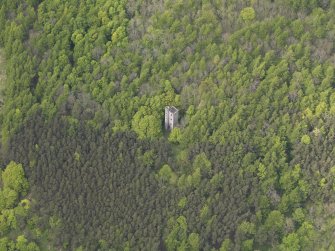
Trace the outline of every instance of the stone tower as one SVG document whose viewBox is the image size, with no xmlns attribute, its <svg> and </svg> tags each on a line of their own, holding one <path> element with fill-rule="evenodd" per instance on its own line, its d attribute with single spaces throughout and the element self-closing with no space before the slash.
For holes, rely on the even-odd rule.
<svg viewBox="0 0 335 251">
<path fill-rule="evenodd" d="M 178 109 L 177 109 L 173 106 L 166 106 L 165 109 L 165 129 L 167 130 L 171 130 L 177 125 L 178 121 Z"/>
</svg>

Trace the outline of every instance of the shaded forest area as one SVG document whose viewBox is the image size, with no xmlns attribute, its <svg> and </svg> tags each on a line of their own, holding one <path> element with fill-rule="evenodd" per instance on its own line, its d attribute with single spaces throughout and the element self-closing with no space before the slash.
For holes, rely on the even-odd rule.
<svg viewBox="0 0 335 251">
<path fill-rule="evenodd" d="M 194 169 L 203 168 L 202 163 L 212 161 L 208 170 L 202 170 L 198 177 L 194 174 L 189 184 L 178 184 L 178 188 L 172 185 L 177 181 L 172 181 L 170 173 L 161 167 L 162 163 L 175 169 L 171 157 L 171 150 L 163 140 L 138 142 L 134 134 L 122 133 L 112 135 L 103 130 L 96 132 L 81 125 L 73 135 L 69 135 L 69 125 L 61 118 L 56 118 L 57 124 L 53 120 L 47 128 L 41 119 L 36 117 L 15 136 L 10 144 L 8 159 L 14 159 L 26 166 L 31 166 L 27 170 L 32 193 L 38 203 L 33 210 L 40 210 L 46 215 L 58 214 L 63 224 L 58 230 L 57 243 L 71 250 L 81 244 L 87 244 L 88 250 L 97 249 L 98 238 L 111 241 L 115 249 L 120 250 L 126 245 L 143 250 L 158 250 L 163 244 L 163 236 L 169 235 L 164 227 L 171 218 L 182 215 L 190 219 L 196 218 L 200 211 L 203 219 L 199 222 L 188 222 L 189 228 L 200 234 L 200 240 L 204 246 L 219 246 L 224 238 L 233 235 L 238 223 L 252 215 L 249 208 L 255 206 L 257 194 L 257 179 L 249 175 L 239 175 L 238 165 L 229 165 L 230 149 L 208 145 L 200 145 L 194 148 L 189 157 Z M 211 218 L 209 210 L 215 214 L 215 232 L 207 223 Z M 207 155 L 198 153 L 211 153 L 212 160 L 203 159 Z"/>
<path fill-rule="evenodd" d="M 3 102 L 0 109 L 1 137 L 1 152 L 0 213 L 0 250 L 279 250 L 335 250 L 335 196 L 334 130 L 335 116 L 335 47 L 335 0 L 252 0 L 188 0 L 184 1 L 80 0 L 69 1 L 3 0 L 0 9 L 0 45 L 6 71 L 0 70 L 5 86 L 2 92 Z M 163 130 L 164 108 L 168 104 L 180 109 L 180 125 L 169 134 Z"/>
</svg>

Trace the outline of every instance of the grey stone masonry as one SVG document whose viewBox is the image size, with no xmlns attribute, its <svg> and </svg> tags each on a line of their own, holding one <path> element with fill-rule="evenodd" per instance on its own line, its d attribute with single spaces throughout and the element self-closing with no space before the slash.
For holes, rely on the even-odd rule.
<svg viewBox="0 0 335 251">
<path fill-rule="evenodd" d="M 173 106 L 166 106 L 165 109 L 165 129 L 167 130 L 171 130 L 177 125 L 178 121 L 178 109 Z"/>
</svg>

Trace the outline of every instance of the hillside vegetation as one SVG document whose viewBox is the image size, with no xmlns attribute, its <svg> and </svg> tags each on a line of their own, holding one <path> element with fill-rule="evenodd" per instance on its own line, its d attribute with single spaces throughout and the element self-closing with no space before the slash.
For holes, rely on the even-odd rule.
<svg viewBox="0 0 335 251">
<path fill-rule="evenodd" d="M 5 87 L 6 77 L 6 69 L 5 58 L 4 53 L 2 49 L 0 49 L 0 101 L 3 102 L 3 92 Z"/>
<path fill-rule="evenodd" d="M 140 0 L 73 0 L 69 1 L 33 0 L 2 0 L 0 11 L 0 45 L 3 49 L 0 68 L 6 66 L 5 78 L 1 77 L 0 84 L 5 86 L 0 116 L 1 130 L 1 162 L 3 169 L 0 198 L 0 250 L 276 250 L 335 250 L 335 147 L 335 71 L 335 0 L 166 0 L 158 1 Z M 168 104 L 180 109 L 179 126 L 169 133 L 163 129 L 164 109 Z M 4 180 L 13 166 L 16 171 L 11 177 L 17 186 L 11 188 Z"/>
</svg>

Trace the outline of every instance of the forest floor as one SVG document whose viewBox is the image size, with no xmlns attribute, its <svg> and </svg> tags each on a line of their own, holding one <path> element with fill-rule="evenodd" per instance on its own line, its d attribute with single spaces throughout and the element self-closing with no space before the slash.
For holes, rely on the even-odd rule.
<svg viewBox="0 0 335 251">
<path fill-rule="evenodd" d="M 0 103 L 4 102 L 3 101 L 3 91 L 5 87 L 6 76 L 5 73 L 6 69 L 5 64 L 5 58 L 3 49 L 0 48 Z"/>
</svg>

